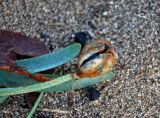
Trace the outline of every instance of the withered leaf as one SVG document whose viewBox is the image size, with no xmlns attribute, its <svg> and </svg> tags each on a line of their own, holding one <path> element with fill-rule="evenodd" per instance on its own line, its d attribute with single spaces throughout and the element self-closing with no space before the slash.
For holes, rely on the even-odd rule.
<svg viewBox="0 0 160 118">
<path fill-rule="evenodd" d="M 24 56 L 33 57 L 38 56 L 43 54 L 48 53 L 47 46 L 46 48 L 45 44 L 36 38 L 26 37 L 28 36 L 23 35 L 20 33 L 13 32 L 4 30 L 0 30 L 0 66 L 6 66 L 15 67 L 15 60 L 16 60 L 18 56 Z"/>
</svg>

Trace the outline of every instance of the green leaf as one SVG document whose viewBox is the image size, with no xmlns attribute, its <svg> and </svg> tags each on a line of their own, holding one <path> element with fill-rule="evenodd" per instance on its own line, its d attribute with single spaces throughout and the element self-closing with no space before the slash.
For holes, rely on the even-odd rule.
<svg viewBox="0 0 160 118">
<path fill-rule="evenodd" d="M 16 65 L 21 67 L 25 68 L 25 70 L 31 73 L 34 73 L 50 69 L 58 66 L 65 63 L 66 62 L 70 60 L 79 54 L 80 49 L 81 47 L 79 43 L 74 43 L 76 44 L 69 45 L 68 47 L 61 49 L 60 49 L 55 52 L 54 52 L 44 55 L 33 58 L 21 60 L 16 61 Z"/>
<path fill-rule="evenodd" d="M 40 91 L 49 92 L 54 92 L 52 91 L 57 92 L 67 91 L 74 90 L 84 88 L 92 85 L 97 84 L 103 81 L 106 81 L 114 77 L 114 73 L 111 71 L 108 72 L 104 75 L 103 76 L 99 76 L 92 78 L 82 78 L 78 79 L 76 78 L 72 78 L 72 80 L 66 82 L 59 85 L 57 85 L 53 87 L 46 89 Z"/>
<path fill-rule="evenodd" d="M 8 88 L 0 88 L 0 96 L 3 96 L 12 95 L 25 93 L 37 91 L 44 92 L 50 92 L 57 91 L 55 92 L 67 91 L 76 89 L 80 89 L 85 87 L 100 83 L 100 82 L 108 80 L 114 76 L 115 75 L 111 72 L 113 71 L 110 71 L 103 76 L 99 76 L 92 78 L 84 78 L 76 79 L 78 78 L 73 78 L 73 75 L 70 74 L 62 76 L 62 77 L 55 78 L 51 78 L 54 79 L 43 83 L 33 82 L 32 85 L 18 87 Z"/>
<path fill-rule="evenodd" d="M 32 73 L 38 72 L 41 71 L 52 68 L 56 67 L 64 63 L 78 55 L 80 50 L 80 44 L 76 43 L 64 48 L 59 50 L 55 52 L 44 55 L 37 57 L 29 59 L 20 60 L 16 62 L 17 64 L 17 66 L 21 66 L 28 71 Z M 36 81 L 26 76 L 3 70 L 0 70 L 0 86 L 10 87 L 14 87 L 30 85 L 33 83 L 36 83 Z"/>
<path fill-rule="evenodd" d="M 70 74 L 68 75 L 64 75 L 60 77 L 56 75 L 50 75 L 48 74 L 43 76 L 49 77 L 52 80 L 42 83 L 38 82 L 24 75 L 17 74 L 13 72 L 2 70 L 0 70 L 0 86 L 10 87 L 12 88 L 0 88 L 0 96 L 14 95 L 17 94 L 26 93 L 36 91 L 44 92 L 63 91 L 67 91 L 75 89 L 79 89 L 96 84 L 101 82 L 102 81 L 107 80 L 113 77 L 115 75 L 111 72 L 113 71 L 110 71 L 103 76 L 100 76 L 92 78 L 81 78 L 79 79 L 71 77 L 74 76 Z M 79 54 L 80 49 L 80 45 L 78 44 L 74 44 L 72 45 L 67 47 L 63 49 L 61 49 L 56 52 L 55 52 L 41 56 L 29 59 L 21 60 L 16 62 L 18 66 L 22 66 L 23 67 L 28 71 L 32 73 L 38 72 L 41 71 L 59 66 L 59 65 L 64 63 L 70 59 L 74 57 Z"/>
<path fill-rule="evenodd" d="M 15 72 L 12 72 L 4 70 L 0 70 L 0 86 L 8 87 L 12 87 L 25 86 L 30 85 L 34 83 L 40 83 L 24 75 L 13 73 Z"/>
<path fill-rule="evenodd" d="M 0 70 L 0 86 L 9 87 L 14 87 L 25 86 L 34 84 L 38 83 L 42 83 L 41 82 L 37 82 L 37 81 L 33 79 L 28 77 L 29 76 L 14 73 L 14 72 L 4 70 Z M 60 77 L 59 75 L 45 74 L 42 75 L 45 76 L 49 78 L 49 79 L 51 78 L 55 78 Z"/>
<path fill-rule="evenodd" d="M 63 83 L 71 80 L 72 78 L 71 74 L 67 74 L 69 75 L 65 75 L 61 77 L 56 78 L 58 79 L 53 79 L 53 80 L 41 83 L 39 83 L 31 85 L 21 87 L 5 88 L 0 88 L 0 96 L 4 96 L 13 95 L 32 92 L 38 91 L 52 87 Z"/>
</svg>

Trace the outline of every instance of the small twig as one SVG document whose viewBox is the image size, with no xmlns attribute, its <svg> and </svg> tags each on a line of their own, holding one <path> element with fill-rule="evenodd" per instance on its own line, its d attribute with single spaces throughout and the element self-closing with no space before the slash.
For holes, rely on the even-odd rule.
<svg viewBox="0 0 160 118">
<path fill-rule="evenodd" d="M 71 111 L 66 111 L 58 109 L 54 109 L 42 108 L 44 109 L 39 108 L 36 110 L 40 111 L 49 112 L 56 113 L 69 114 L 70 112 Z"/>
</svg>

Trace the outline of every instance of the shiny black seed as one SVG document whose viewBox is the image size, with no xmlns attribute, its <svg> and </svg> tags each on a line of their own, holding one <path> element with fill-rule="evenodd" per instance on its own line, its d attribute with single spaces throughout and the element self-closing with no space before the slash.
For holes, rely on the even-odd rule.
<svg viewBox="0 0 160 118">
<path fill-rule="evenodd" d="M 87 96 L 89 100 L 89 101 L 93 101 L 98 100 L 98 99 L 100 96 L 100 92 L 94 88 L 92 87 L 91 86 L 88 90 L 88 96 Z"/>
<path fill-rule="evenodd" d="M 75 38 L 74 36 L 75 42 L 76 42 L 81 44 L 82 48 L 83 48 L 87 41 L 92 39 L 92 37 L 86 32 L 77 32 L 79 33 L 75 33 Z"/>
</svg>

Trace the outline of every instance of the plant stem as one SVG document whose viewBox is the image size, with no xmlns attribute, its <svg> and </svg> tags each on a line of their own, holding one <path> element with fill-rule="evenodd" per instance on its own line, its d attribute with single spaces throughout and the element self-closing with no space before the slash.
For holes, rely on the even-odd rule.
<svg viewBox="0 0 160 118">
<path fill-rule="evenodd" d="M 34 104 L 34 105 L 31 110 L 27 116 L 27 118 L 32 118 L 33 114 L 35 113 L 36 109 L 38 106 L 44 94 L 44 92 L 41 92 L 39 96 Z"/>
</svg>

